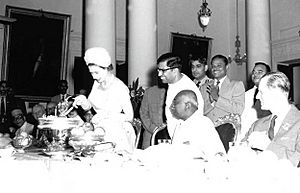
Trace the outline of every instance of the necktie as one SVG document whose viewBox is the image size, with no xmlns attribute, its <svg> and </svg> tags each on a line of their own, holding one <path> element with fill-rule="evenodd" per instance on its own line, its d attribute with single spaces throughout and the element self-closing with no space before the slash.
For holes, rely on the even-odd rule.
<svg viewBox="0 0 300 193">
<path fill-rule="evenodd" d="M 274 115 L 271 120 L 270 126 L 268 132 L 268 136 L 270 140 L 273 140 L 274 136 L 274 132 L 275 120 L 277 117 L 278 116 Z"/>
<path fill-rule="evenodd" d="M 219 93 L 219 88 L 220 80 L 217 80 L 216 82 L 216 86 Z"/>
<path fill-rule="evenodd" d="M 217 80 L 216 83 L 216 85 L 218 93 L 219 93 L 219 88 L 220 80 Z"/>
<path fill-rule="evenodd" d="M 218 94 L 219 92 L 219 87 L 220 81 L 218 80 L 216 80 L 216 84 L 215 84 Z M 209 99 L 212 104 L 214 101 L 214 100 L 211 95 L 209 95 Z"/>
<path fill-rule="evenodd" d="M 258 93 L 258 88 L 256 88 L 254 94 L 253 101 L 253 105 L 256 103 L 257 99 L 256 97 Z"/>
</svg>

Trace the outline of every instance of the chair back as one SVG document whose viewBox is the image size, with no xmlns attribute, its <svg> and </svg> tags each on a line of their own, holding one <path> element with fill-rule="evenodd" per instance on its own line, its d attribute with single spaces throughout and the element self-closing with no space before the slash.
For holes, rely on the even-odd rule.
<svg viewBox="0 0 300 193">
<path fill-rule="evenodd" d="M 138 148 L 141 136 L 142 128 L 142 123 L 140 119 L 136 118 L 134 118 L 131 124 L 132 124 L 133 127 L 135 131 L 136 137 L 135 144 L 135 148 Z"/>
<path fill-rule="evenodd" d="M 164 123 L 162 123 L 162 124 L 156 127 L 155 128 L 151 137 L 150 146 L 155 145 L 156 136 L 158 133 L 160 131 L 166 128 L 167 125 Z"/>
<path fill-rule="evenodd" d="M 239 114 L 229 114 L 219 118 L 218 119 L 215 123 L 215 127 L 224 146 L 226 153 L 229 150 L 230 146 L 235 145 L 235 143 L 240 132 L 241 128 L 241 119 Z"/>
</svg>

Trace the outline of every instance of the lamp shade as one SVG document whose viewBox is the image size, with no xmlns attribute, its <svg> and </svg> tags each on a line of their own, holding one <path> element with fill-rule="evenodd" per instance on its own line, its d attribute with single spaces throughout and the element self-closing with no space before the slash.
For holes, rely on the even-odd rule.
<svg viewBox="0 0 300 193">
<path fill-rule="evenodd" d="M 201 15 L 200 17 L 200 21 L 203 26 L 207 26 L 209 22 L 210 18 L 209 16 L 205 15 Z"/>
</svg>

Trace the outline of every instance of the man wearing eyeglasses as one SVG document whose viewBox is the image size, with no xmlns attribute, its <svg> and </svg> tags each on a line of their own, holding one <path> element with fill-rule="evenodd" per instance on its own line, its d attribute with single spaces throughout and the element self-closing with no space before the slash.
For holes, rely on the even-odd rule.
<svg viewBox="0 0 300 193">
<path fill-rule="evenodd" d="M 14 96 L 14 92 L 12 88 L 8 83 L 6 80 L 2 80 L 1 82 L 0 80 L 0 133 L 2 133 L 4 134 L 9 132 L 9 124 L 10 124 L 8 119 L 11 108 L 15 106 L 21 107 L 23 111 L 26 112 L 25 102 L 21 99 L 18 98 Z"/>
<path fill-rule="evenodd" d="M 186 90 L 188 89 L 193 91 L 196 93 L 198 100 L 198 107 L 203 113 L 203 101 L 202 96 L 198 88 L 194 82 L 187 76 L 181 72 L 182 63 L 180 57 L 172 53 L 167 53 L 160 56 L 157 61 L 157 71 L 159 76 L 163 83 L 167 83 L 168 87 L 166 99 L 165 104 L 165 112 L 167 123 L 167 127 L 169 135 L 172 139 L 176 126 L 180 123 L 177 119 L 173 117 L 170 111 L 170 107 L 175 96 L 182 90 Z"/>
<path fill-rule="evenodd" d="M 26 121 L 26 118 L 21 108 L 17 107 L 16 107 L 12 109 L 10 115 L 11 115 L 12 125 L 9 129 L 11 133 L 11 137 L 14 137 L 14 135 L 18 136 L 19 135 L 23 132 L 27 132 L 26 133 L 34 136 L 35 138 L 36 132 L 36 128 L 31 124 Z"/>
</svg>

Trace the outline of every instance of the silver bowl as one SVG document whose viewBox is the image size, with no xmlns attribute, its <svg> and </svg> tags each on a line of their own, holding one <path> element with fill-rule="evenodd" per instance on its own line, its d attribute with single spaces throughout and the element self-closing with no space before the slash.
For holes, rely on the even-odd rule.
<svg viewBox="0 0 300 193">
<path fill-rule="evenodd" d="M 68 141 L 70 137 L 70 131 L 74 128 L 78 127 L 79 125 L 79 120 L 77 119 L 68 118 L 64 117 L 49 117 L 45 118 L 40 118 L 39 121 L 38 130 L 39 128 L 39 134 L 37 135 L 43 136 L 43 139 L 49 150 L 50 151 L 60 151 L 65 150 L 68 146 Z"/>
</svg>

